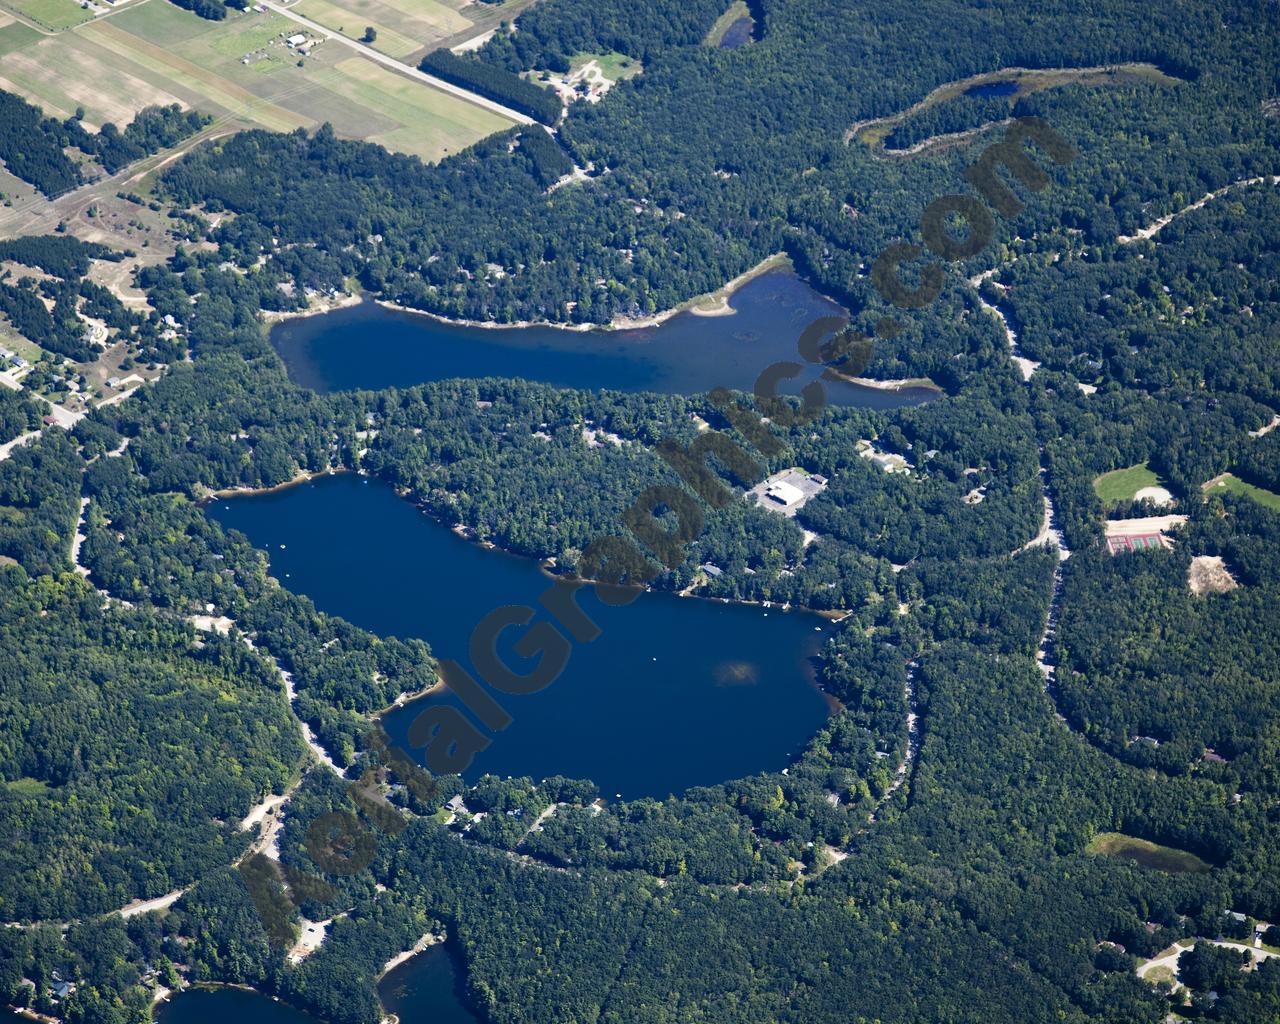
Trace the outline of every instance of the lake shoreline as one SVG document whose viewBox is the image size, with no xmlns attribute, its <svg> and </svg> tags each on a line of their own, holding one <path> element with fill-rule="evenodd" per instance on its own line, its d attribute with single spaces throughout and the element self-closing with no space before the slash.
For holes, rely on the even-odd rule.
<svg viewBox="0 0 1280 1024">
<path fill-rule="evenodd" d="M 790 257 L 778 251 L 711 292 L 702 293 L 672 307 L 647 316 L 616 317 L 607 324 L 587 323 L 573 323 L 544 319 L 503 322 L 453 317 L 401 304 L 389 299 L 373 298 L 367 293 L 348 293 L 338 299 L 326 300 L 302 310 L 290 311 L 263 311 L 264 324 L 269 328 L 287 321 L 312 317 L 370 302 L 388 310 L 427 318 L 444 325 L 488 330 L 523 329 L 542 327 L 581 333 L 611 333 L 659 326 L 682 312 L 705 317 L 736 315 L 729 300 L 736 291 L 754 279 L 772 270 L 794 269 Z"/>
<path fill-rule="evenodd" d="M 890 379 L 884 380 L 862 377 L 848 377 L 841 375 L 841 379 L 859 386 L 881 391 L 896 392 L 915 389 L 928 391 L 938 395 L 945 395 L 945 390 L 928 377 Z"/>
<path fill-rule="evenodd" d="M 218 499 L 251 496 L 257 496 L 279 492 L 330 476 L 335 476 L 353 472 L 362 472 L 343 466 L 339 466 L 321 471 L 302 471 L 290 480 L 278 484 L 255 488 L 242 486 L 211 491 L 200 503 L 205 503 Z"/>
<path fill-rule="evenodd" d="M 602 632 L 598 642 L 575 644 L 550 696 L 520 702 L 513 728 L 490 746 L 476 770 L 547 777 L 556 774 L 601 780 L 606 791 L 642 795 L 671 793 L 792 763 L 797 750 L 830 715 L 828 703 L 815 683 L 816 660 L 832 630 L 829 618 L 782 612 L 782 603 L 722 599 L 675 604 L 673 588 L 621 610 L 580 593 L 581 607 Z M 438 661 L 466 656 L 469 638 L 502 607 L 534 607 L 560 583 L 538 560 L 502 552 L 502 559 L 450 532 L 388 487 L 367 486 L 368 477 L 349 475 L 263 497 L 260 504 L 227 500 L 208 510 L 227 530 L 238 530 L 271 556 L 270 574 L 291 591 L 308 596 L 320 610 L 381 636 L 418 637 L 429 642 Z M 665 729 L 692 752 L 679 762 L 657 764 L 625 752 L 598 722 L 615 704 L 653 730 Z M 370 707 L 397 704 L 381 718 L 392 742 L 400 745 L 422 706 L 413 699 L 431 678 L 392 682 Z M 753 665 L 754 687 L 732 687 L 727 672 L 738 663 Z M 621 747 L 640 751 L 647 731 L 641 728 Z M 645 689 L 662 697 L 649 708 L 633 696 Z M 664 709 L 677 700 L 689 713 L 673 717 Z M 598 686 L 602 677 L 614 680 L 605 701 Z M 446 594 L 431 581 L 453 580 Z M 548 734 L 564 741 L 547 744 Z"/>
<path fill-rule="evenodd" d="M 206 504 L 219 500 L 270 495 L 330 477 L 353 474 L 375 480 L 392 488 L 398 497 L 412 505 L 424 516 L 466 542 L 484 551 L 495 552 L 508 557 L 535 562 L 543 576 L 551 582 L 572 581 L 595 587 L 603 582 L 558 572 L 553 556 L 531 555 L 501 547 L 493 542 L 477 537 L 474 530 L 464 524 L 448 524 L 436 516 L 424 500 L 364 470 L 340 466 L 325 471 L 301 473 L 288 481 L 260 488 L 245 487 L 213 491 L 198 503 Z M 820 609 L 798 604 L 760 599 L 733 598 L 703 595 L 690 588 L 679 590 L 660 587 L 644 586 L 644 593 L 667 594 L 680 598 L 731 605 L 816 615 L 836 624 L 853 613 L 851 609 Z M 416 692 L 401 694 L 393 703 L 375 713 L 380 715 L 433 692 L 444 685 L 441 681 Z"/>
<path fill-rule="evenodd" d="M 375 979 L 375 983 L 380 982 L 395 969 L 431 947 L 442 944 L 446 941 L 445 937 L 438 935 L 433 932 L 426 932 L 413 947 L 400 953 L 389 959 Z"/>
</svg>

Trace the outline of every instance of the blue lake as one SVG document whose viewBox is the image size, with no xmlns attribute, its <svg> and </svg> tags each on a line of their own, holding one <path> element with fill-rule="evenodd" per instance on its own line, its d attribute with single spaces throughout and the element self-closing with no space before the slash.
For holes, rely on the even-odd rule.
<svg viewBox="0 0 1280 1024">
<path fill-rule="evenodd" d="M 227 1024 L 230 1020 L 240 1024 L 317 1024 L 317 1018 L 260 993 L 243 989 L 218 987 L 192 989 L 174 996 L 168 1002 L 159 1004 L 154 1013 L 155 1024 Z"/>
<path fill-rule="evenodd" d="M 495 695 L 513 720 L 463 774 L 472 779 L 483 773 L 540 778 L 559 775 L 596 781 L 606 796 L 660 796 L 786 766 L 825 720 L 828 703 L 813 683 L 812 660 L 832 627 L 817 615 L 677 597 L 666 593 L 645 594 L 626 607 L 607 607 L 583 589 L 581 605 L 603 631 L 593 642 L 573 645 L 567 667 L 545 690 L 522 696 Z M 476 625 L 494 609 L 511 604 L 535 607 L 552 582 L 534 561 L 484 549 L 430 519 L 384 484 L 351 473 L 275 492 L 214 502 L 206 510 L 225 526 L 237 529 L 269 554 L 272 574 L 291 590 L 310 596 L 320 608 L 379 634 L 421 637 L 430 643 L 436 655 L 468 664 L 469 639 Z M 438 701 L 457 703 L 452 693 L 423 697 L 385 716 L 388 734 L 408 751 L 407 730 L 421 709 Z M 498 650 L 517 672 L 532 667 L 511 648 L 525 630 L 506 630 Z"/>
<path fill-rule="evenodd" d="M 436 945 L 429 948 L 388 973 L 378 984 L 378 994 L 388 1013 L 396 1015 L 402 1024 L 479 1024 L 479 1019 L 469 1008 L 462 983 L 465 971 L 445 945 Z M 220 987 L 188 990 L 157 1006 L 154 1016 L 156 1024 L 293 1024 L 320 1024 L 317 1018 L 280 1001 L 254 991 Z M 15 1015 L 15 1023 L 33 1024 L 29 1020 Z"/>
<path fill-rule="evenodd" d="M 512 377 L 572 388 L 698 394 L 721 386 L 750 392 L 761 371 L 778 361 L 801 361 L 795 345 L 802 331 L 817 318 L 848 315 L 841 306 L 813 290 L 793 272 L 774 270 L 754 278 L 731 296 L 732 315 L 706 317 L 685 311 L 654 327 L 612 331 L 575 331 L 549 326 L 489 328 L 448 323 L 433 317 L 388 309 L 371 302 L 277 324 L 270 338 L 295 383 L 323 392 L 357 389 L 377 390 L 456 378 Z M 831 404 L 884 408 L 916 404 L 935 396 L 929 389 L 911 388 L 891 392 L 838 381 L 827 385 Z"/>
</svg>

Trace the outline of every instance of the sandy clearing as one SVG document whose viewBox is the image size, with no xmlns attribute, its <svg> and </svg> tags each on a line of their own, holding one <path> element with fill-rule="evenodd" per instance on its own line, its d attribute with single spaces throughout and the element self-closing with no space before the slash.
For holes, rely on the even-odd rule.
<svg viewBox="0 0 1280 1024">
<path fill-rule="evenodd" d="M 1173 503 L 1173 495 L 1166 488 L 1159 486 L 1147 486 L 1138 490 L 1134 496 L 1134 501 L 1150 501 L 1159 506 L 1166 506 Z"/>
<path fill-rule="evenodd" d="M 1173 514 L 1169 515 L 1126 519 L 1108 520 L 1105 525 L 1107 537 L 1134 536 L 1142 536 L 1165 531 L 1181 526 L 1187 522 L 1188 516 L 1184 514 Z"/>
<path fill-rule="evenodd" d="M 404 963 L 430 946 L 442 942 L 443 938 L 432 933 L 425 933 L 411 949 L 401 952 L 387 961 L 379 975 L 379 979 L 388 973 L 396 967 Z"/>
<path fill-rule="evenodd" d="M 301 926 L 298 939 L 290 950 L 288 956 L 289 961 L 295 964 L 303 960 L 322 945 L 327 935 L 327 930 L 333 919 L 329 919 L 322 921 L 311 921 L 303 917 L 300 922 Z"/>
<path fill-rule="evenodd" d="M 1236 588 L 1238 584 L 1226 566 L 1224 560 L 1221 556 L 1200 555 L 1193 558 L 1189 567 L 1188 584 L 1193 594 L 1200 595 L 1208 593 L 1224 593 Z"/>
<path fill-rule="evenodd" d="M 235 624 L 233 620 L 224 616 L 200 615 L 188 616 L 188 621 L 198 630 L 205 632 L 212 632 L 221 635 L 228 635 L 231 627 Z M 242 824 L 242 828 L 248 827 Z"/>
</svg>

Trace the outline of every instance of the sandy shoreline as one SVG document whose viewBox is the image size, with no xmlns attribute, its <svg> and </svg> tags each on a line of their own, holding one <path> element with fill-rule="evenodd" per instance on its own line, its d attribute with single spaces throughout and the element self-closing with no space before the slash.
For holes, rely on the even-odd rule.
<svg viewBox="0 0 1280 1024">
<path fill-rule="evenodd" d="M 729 300 L 739 289 L 757 277 L 776 269 L 792 269 L 791 259 L 780 251 L 768 257 L 714 291 L 690 299 L 674 307 L 647 317 L 619 317 L 607 324 L 574 324 L 545 320 L 522 320 L 505 323 L 448 317 L 425 310 L 409 307 L 387 299 L 369 299 L 363 294 L 348 295 L 339 300 L 327 300 L 306 310 L 283 313 L 263 313 L 264 319 L 268 326 L 288 320 L 319 315 L 370 301 L 385 309 L 429 319 L 446 326 L 499 330 L 541 327 L 578 333 L 627 331 L 655 327 L 682 313 L 703 317 L 716 317 L 737 315 Z M 840 379 L 872 390 L 895 392 L 911 389 L 924 389 L 940 395 L 945 391 L 929 378 L 908 378 L 885 380 L 840 375 Z M 266 491 L 237 490 L 230 492 L 214 492 L 217 497 Z"/>
<path fill-rule="evenodd" d="M 417 700 L 447 691 L 447 685 L 442 677 L 437 677 L 436 681 L 426 687 L 414 692 L 407 691 L 402 693 L 390 704 L 369 714 L 372 719 L 380 719 L 389 713 Z"/>
<path fill-rule="evenodd" d="M 347 467 L 337 466 L 324 471 L 310 472 L 302 472 L 290 480 L 279 484 L 266 487 L 254 488 L 245 486 L 211 491 L 205 501 L 238 497 L 270 494 L 278 492 L 325 477 L 354 472 Z"/>
<path fill-rule="evenodd" d="M 379 980 L 396 968 L 432 946 L 444 942 L 444 937 L 428 932 L 422 936 L 412 948 L 402 952 L 389 959 L 378 976 Z"/>
<path fill-rule="evenodd" d="M 261 311 L 264 322 L 269 325 L 331 312 L 336 310 L 361 304 L 364 300 L 364 296 L 359 293 L 344 293 L 340 297 L 323 299 L 315 305 L 309 304 L 305 309 L 288 311 L 275 311 L 265 310 Z"/>
<path fill-rule="evenodd" d="M 926 390 L 940 394 L 944 393 L 943 389 L 929 378 L 906 378 L 887 380 L 880 380 L 862 377 L 845 377 L 841 374 L 841 379 L 862 387 L 881 391 L 894 392 L 911 389 L 919 389 Z"/>
</svg>

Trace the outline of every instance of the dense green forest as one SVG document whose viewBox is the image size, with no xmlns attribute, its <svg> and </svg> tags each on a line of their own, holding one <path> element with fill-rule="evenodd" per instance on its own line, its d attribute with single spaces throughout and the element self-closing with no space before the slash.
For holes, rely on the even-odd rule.
<svg viewBox="0 0 1280 1024">
<path fill-rule="evenodd" d="M 561 102 L 555 94 L 509 71 L 466 56 L 459 56 L 447 49 L 437 49 L 422 59 L 420 69 L 452 83 L 463 86 L 481 95 L 506 105 L 549 125 L 554 124 L 559 118 L 562 109 Z"/>
<path fill-rule="evenodd" d="M 733 51 L 699 45 L 724 4 L 545 0 L 464 60 L 467 81 L 560 117 L 559 101 L 520 73 L 565 67 L 577 54 L 620 51 L 645 65 L 598 104 L 573 104 L 553 135 L 538 126 L 502 132 L 435 167 L 333 134 L 244 132 L 196 149 L 162 173 L 158 194 L 190 217 L 194 244 L 136 275 L 151 307 L 119 322 L 170 364 L 155 384 L 0 461 L 0 813 L 5 816 L 0 920 L 32 926 L 0 929 L 0 996 L 75 1024 L 143 1024 L 153 978 L 249 983 L 339 1024 L 373 1024 L 383 1016 L 372 985 L 387 958 L 441 928 L 465 962 L 467 993 L 481 1019 L 497 1022 L 648 1021 L 1156 1024 L 1171 1012 L 1240 1024 L 1280 1017 L 1280 978 L 1273 962 L 1253 972 L 1212 942 L 1280 922 L 1280 693 L 1275 612 L 1280 516 L 1249 498 L 1201 492 L 1221 472 L 1273 489 L 1280 481 L 1278 358 L 1280 197 L 1271 178 L 1233 188 L 1146 238 L 1127 239 L 1206 194 L 1278 171 L 1276 5 L 996 3 L 768 0 L 753 4 L 757 41 Z M 796 603 L 841 614 L 816 668 L 833 712 L 787 768 L 654 799 L 602 801 L 592 779 L 429 778 L 371 726 L 370 714 L 438 677 L 426 644 L 362 631 L 271 579 L 265 555 L 203 514 L 208 496 L 334 470 L 375 474 L 440 522 L 572 573 L 645 487 L 681 484 L 669 443 L 694 443 L 698 422 L 749 450 L 760 474 L 800 464 L 831 483 L 791 521 L 737 501 L 704 508 L 705 529 L 651 584 L 710 596 Z M 826 408 L 810 419 L 748 395 L 659 395 L 564 389 L 500 378 L 320 395 L 293 384 L 263 333 L 262 312 L 301 310 L 308 292 L 348 287 L 449 316 L 601 323 L 673 307 L 782 250 L 869 335 L 885 315 L 866 372 L 878 378 L 930 377 L 943 391 L 934 402 L 897 410 Z M 902 266 L 908 288 L 943 270 L 936 296 L 919 308 L 890 308 L 871 268 L 890 243 L 919 241 L 926 206 L 970 187 L 966 172 L 1003 129 L 908 157 L 883 155 L 846 133 L 857 122 L 903 112 L 943 83 L 1008 67 L 1098 66 L 1148 60 L 1169 77 L 1086 85 L 1068 80 L 1018 99 L 1017 115 L 1042 118 L 1076 153 L 1058 163 L 1033 146 L 1046 188 L 1013 187 L 994 220 L 990 244 L 947 267 L 925 253 Z M 111 308 L 84 273 L 111 253 L 53 238 L 0 242 L 0 255 L 53 276 L 2 282 L 9 323 L 56 352 L 79 300 Z M 1109 556 L 1095 477 L 1143 461 L 1160 474 L 1187 520 L 1165 547 Z M 893 146 L 995 119 L 1009 99 L 965 97 L 901 121 Z M 1208 869 L 1179 873 L 1092 851 L 1091 839 L 1116 832 L 1197 855 Z M 292 787 L 276 860 L 252 855 L 238 823 L 255 801 Z M 1136 964 L 1186 938 L 1180 994 L 1139 979 Z M 299 965 L 287 959 L 299 917 L 336 919 L 323 946 Z M 1196 593 L 1188 583 L 1197 557 L 1220 557 L 1236 588 Z M 111 909 L 190 886 L 168 909 L 122 921 Z M 985 301 L 1005 314 L 1035 372 L 1025 379 Z M 1049 497 L 1070 558 L 1038 545 Z M 859 452 L 866 442 L 906 460 L 908 472 L 886 473 Z M 317 843 L 314 824 L 356 821 L 356 839 Z M 308 755 L 299 723 L 306 722 L 342 777 Z M 0 407 L 11 434 L 32 424 L 17 397 Z M 581 440 L 588 422 L 623 442 L 593 449 Z M 52 1002 L 53 972 L 81 983 L 75 996 Z M 224 634 L 191 628 L 194 615 L 229 619 Z M 591 176 L 548 192 L 575 163 Z"/>
<path fill-rule="evenodd" d="M 0 445 L 39 426 L 43 412 L 40 404 L 26 395 L 6 389 L 0 388 Z"/>
<path fill-rule="evenodd" d="M 81 165 L 66 154 L 65 149 L 72 147 L 97 160 L 108 173 L 114 173 L 133 161 L 173 145 L 204 127 L 212 118 L 194 111 L 185 111 L 178 105 L 144 107 L 123 130 L 108 122 L 96 133 L 87 132 L 76 116 L 61 121 L 43 116 L 40 109 L 12 93 L 0 89 L 0 161 L 12 175 L 33 185 L 46 196 L 54 197 L 69 191 L 84 181 Z M 211 3 L 225 14 L 225 7 L 214 0 L 200 0 Z"/>
</svg>

